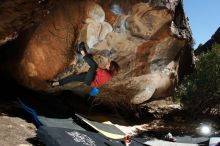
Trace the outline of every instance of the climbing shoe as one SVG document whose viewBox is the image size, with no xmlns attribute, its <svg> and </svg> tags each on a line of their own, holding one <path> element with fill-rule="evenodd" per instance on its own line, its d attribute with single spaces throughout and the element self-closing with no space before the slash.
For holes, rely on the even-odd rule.
<svg viewBox="0 0 220 146">
<path fill-rule="evenodd" d="M 83 42 L 81 42 L 77 48 L 77 53 L 81 54 L 81 51 L 84 51 L 86 55 L 87 53 L 87 49 L 86 51 L 85 43 Z"/>
<path fill-rule="evenodd" d="M 60 86 L 59 81 L 48 81 L 50 86 L 53 87 Z"/>
</svg>

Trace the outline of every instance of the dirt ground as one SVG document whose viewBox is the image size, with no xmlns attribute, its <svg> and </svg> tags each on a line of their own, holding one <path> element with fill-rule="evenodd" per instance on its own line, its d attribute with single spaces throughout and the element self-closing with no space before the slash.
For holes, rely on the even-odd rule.
<svg viewBox="0 0 220 146">
<path fill-rule="evenodd" d="M 31 145 L 38 146 L 43 146 L 43 144 L 39 142 L 39 141 L 36 137 L 36 127 L 31 120 L 29 121 L 27 117 L 27 113 L 24 112 L 15 101 L 7 100 L 9 101 L 1 100 L 0 105 L 0 145 L 3 146 L 33 146 Z"/>
</svg>

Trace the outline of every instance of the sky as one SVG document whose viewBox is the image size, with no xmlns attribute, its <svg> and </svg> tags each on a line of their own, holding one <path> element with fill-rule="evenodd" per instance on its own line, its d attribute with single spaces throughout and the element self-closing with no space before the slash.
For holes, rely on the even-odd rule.
<svg viewBox="0 0 220 146">
<path fill-rule="evenodd" d="M 185 14 L 189 19 L 189 23 L 193 34 L 192 34 L 195 41 L 195 45 L 194 48 L 198 48 L 197 47 L 200 43 L 203 44 L 208 40 L 211 38 L 211 37 L 220 26 L 220 0 L 183 0 L 183 3 Z"/>
</svg>

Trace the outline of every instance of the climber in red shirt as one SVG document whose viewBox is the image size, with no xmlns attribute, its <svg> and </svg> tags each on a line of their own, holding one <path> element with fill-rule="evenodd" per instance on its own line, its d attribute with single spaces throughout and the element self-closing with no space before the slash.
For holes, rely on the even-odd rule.
<svg viewBox="0 0 220 146">
<path fill-rule="evenodd" d="M 112 77 L 118 73 L 120 69 L 119 65 L 114 61 L 110 61 L 106 66 L 106 69 L 99 68 L 97 64 L 93 59 L 91 55 L 92 54 L 87 54 L 87 53 L 84 42 L 81 42 L 78 47 L 77 52 L 81 54 L 82 55 L 84 60 L 87 62 L 90 67 L 88 71 L 88 72 L 76 75 L 71 75 L 57 81 L 52 82 L 51 86 L 61 86 L 65 84 L 73 81 L 77 81 L 84 82 L 84 83 L 92 88 L 100 87 L 110 80 L 112 79 Z"/>
</svg>

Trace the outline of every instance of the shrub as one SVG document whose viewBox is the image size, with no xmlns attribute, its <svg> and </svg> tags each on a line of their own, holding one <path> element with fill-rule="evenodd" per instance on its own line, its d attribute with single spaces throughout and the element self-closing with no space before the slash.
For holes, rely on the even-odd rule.
<svg viewBox="0 0 220 146">
<path fill-rule="evenodd" d="M 189 110 L 193 114 L 206 113 L 215 114 L 219 114 L 220 112 L 219 108 L 220 102 L 220 46 L 219 44 L 215 44 L 212 49 L 212 50 L 204 54 L 199 55 L 195 61 L 195 65 L 196 67 L 195 71 L 191 74 L 185 77 L 184 79 L 179 86 L 176 93 L 176 99 L 180 100 L 181 103 L 183 108 Z"/>
</svg>

